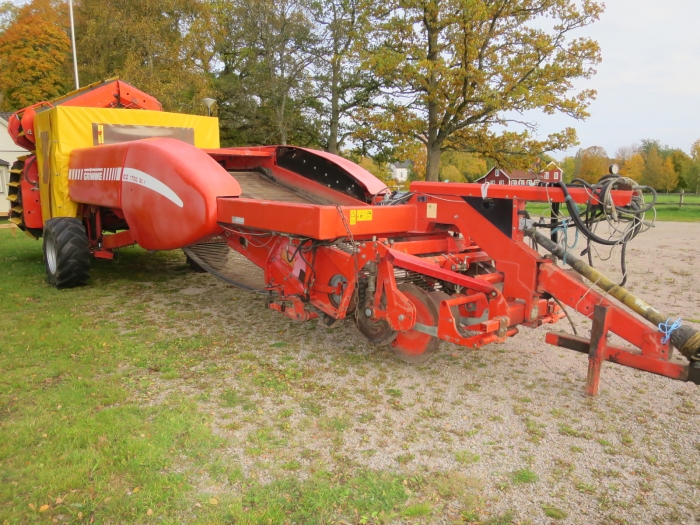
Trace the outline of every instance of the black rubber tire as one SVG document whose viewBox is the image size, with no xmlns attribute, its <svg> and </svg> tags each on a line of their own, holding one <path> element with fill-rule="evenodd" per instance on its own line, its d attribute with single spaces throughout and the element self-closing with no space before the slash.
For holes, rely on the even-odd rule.
<svg viewBox="0 0 700 525">
<path fill-rule="evenodd" d="M 59 289 L 68 288 L 84 285 L 88 281 L 91 262 L 91 257 L 87 233 L 81 221 L 75 218 L 62 217 L 47 220 L 44 226 L 44 237 L 43 246 L 45 267 L 49 284 Z"/>
</svg>

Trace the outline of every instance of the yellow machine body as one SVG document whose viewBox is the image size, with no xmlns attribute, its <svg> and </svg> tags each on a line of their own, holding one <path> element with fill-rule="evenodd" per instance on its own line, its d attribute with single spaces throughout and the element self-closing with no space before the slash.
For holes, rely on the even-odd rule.
<svg viewBox="0 0 700 525">
<path fill-rule="evenodd" d="M 145 138 L 164 137 L 178 138 L 198 148 L 209 149 L 219 148 L 219 127 L 217 118 L 146 110 L 132 110 L 58 106 L 37 114 L 34 121 L 34 129 L 36 136 L 36 151 L 43 222 L 54 217 L 78 217 L 78 204 L 70 199 L 68 187 L 68 171 L 71 152 L 77 148 L 95 147 Z"/>
</svg>

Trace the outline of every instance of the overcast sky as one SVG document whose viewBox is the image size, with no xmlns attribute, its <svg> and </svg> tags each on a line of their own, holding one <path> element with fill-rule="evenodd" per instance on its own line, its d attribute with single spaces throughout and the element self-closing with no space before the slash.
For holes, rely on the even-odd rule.
<svg viewBox="0 0 700 525">
<path fill-rule="evenodd" d="M 602 146 L 611 157 L 619 147 L 628 145 L 646 138 L 653 138 L 688 152 L 691 144 L 700 137 L 700 0 L 607 0 L 605 10 L 600 21 L 583 30 L 588 35 L 598 41 L 601 47 L 603 60 L 595 76 L 580 85 L 596 89 L 598 94 L 590 109 L 591 117 L 583 123 L 564 116 L 538 118 L 542 135 L 570 126 L 577 129 L 581 147 Z M 565 154 L 575 154 L 577 146 Z M 564 156 L 558 152 L 555 157 Z"/>
</svg>

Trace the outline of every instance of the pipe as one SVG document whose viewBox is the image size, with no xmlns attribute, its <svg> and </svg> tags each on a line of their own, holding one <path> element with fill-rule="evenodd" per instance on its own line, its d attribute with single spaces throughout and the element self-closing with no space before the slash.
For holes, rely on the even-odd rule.
<svg viewBox="0 0 700 525">
<path fill-rule="evenodd" d="M 670 317 L 664 315 L 654 308 L 608 278 L 603 274 L 554 242 L 547 236 L 532 228 L 525 230 L 525 234 L 533 238 L 535 242 L 556 256 L 563 260 L 577 272 L 629 308 L 656 326 L 667 321 Z M 686 325 L 683 325 L 671 333 L 671 343 L 690 361 L 700 361 L 700 331 Z"/>
</svg>

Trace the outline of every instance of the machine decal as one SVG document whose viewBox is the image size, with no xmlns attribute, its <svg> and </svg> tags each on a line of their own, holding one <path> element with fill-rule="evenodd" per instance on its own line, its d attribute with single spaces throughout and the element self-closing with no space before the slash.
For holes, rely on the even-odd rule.
<svg viewBox="0 0 700 525">
<path fill-rule="evenodd" d="M 121 177 L 121 168 L 81 168 L 69 169 L 68 178 L 70 180 L 101 181 L 118 181 Z"/>
<path fill-rule="evenodd" d="M 122 181 L 137 184 L 147 188 L 160 194 L 181 208 L 183 207 L 183 202 L 179 196 L 174 191 L 161 181 L 146 173 L 133 168 L 124 168 Z"/>
<path fill-rule="evenodd" d="M 372 221 L 373 219 L 372 210 L 350 210 L 350 224 L 354 226 L 357 222 L 368 221 Z"/>
</svg>

